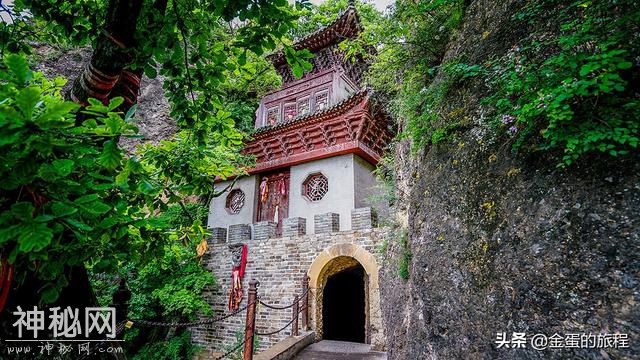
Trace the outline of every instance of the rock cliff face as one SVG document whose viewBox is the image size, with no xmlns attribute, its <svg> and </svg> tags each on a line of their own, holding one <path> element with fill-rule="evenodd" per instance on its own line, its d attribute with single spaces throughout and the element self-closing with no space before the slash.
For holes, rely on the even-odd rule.
<svg viewBox="0 0 640 360">
<path fill-rule="evenodd" d="M 140 135 L 144 135 L 144 139 L 135 139 L 121 138 L 121 145 L 130 152 L 134 152 L 136 145 L 146 142 L 158 143 L 162 140 L 171 138 L 177 130 L 174 120 L 169 117 L 170 106 L 164 94 L 163 85 L 163 78 L 159 76 L 153 80 L 143 76 L 136 115 L 137 121 L 135 125 L 139 128 Z M 92 50 L 88 47 L 80 48 L 60 49 L 44 44 L 35 44 L 34 48 L 36 65 L 36 70 L 41 71 L 49 78 L 61 76 L 69 80 L 62 90 L 64 95 L 69 91 L 75 79 L 81 72 L 83 67 L 90 60 Z"/>
<path fill-rule="evenodd" d="M 556 169 L 554 161 L 535 154 L 527 157 L 513 155 L 510 146 L 496 140 L 481 123 L 486 110 L 478 102 L 484 96 L 481 84 L 469 82 L 449 94 L 445 103 L 464 109 L 469 121 L 456 140 L 437 144 L 412 156 L 406 144 L 398 144 L 395 163 L 401 164 L 398 175 L 401 210 L 401 227 L 405 229 L 410 256 L 408 280 L 398 276 L 398 265 L 405 250 L 399 243 L 389 245 L 380 282 L 384 323 L 390 359 L 521 359 L 556 358 L 613 359 L 636 358 L 640 353 L 639 262 L 640 240 L 640 166 L 637 158 L 623 160 L 595 159 L 566 170 Z M 516 44 L 524 29 L 512 29 L 509 20 L 518 2 L 473 1 L 469 7 L 459 34 L 449 46 L 446 58 L 454 58 L 464 53 L 471 63 L 481 63 L 493 56 L 503 54 Z M 588 349 L 574 348 L 534 350 L 528 340 L 524 349 L 498 349 L 495 342 L 498 332 L 524 332 L 529 340 L 535 333 L 550 335 L 616 333 L 629 334 L 628 349 Z"/>
</svg>

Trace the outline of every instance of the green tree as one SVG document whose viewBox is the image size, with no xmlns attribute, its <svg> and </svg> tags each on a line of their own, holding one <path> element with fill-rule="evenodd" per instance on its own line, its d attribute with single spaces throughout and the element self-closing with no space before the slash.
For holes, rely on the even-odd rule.
<svg viewBox="0 0 640 360">
<path fill-rule="evenodd" d="M 13 23 L 0 26 L 4 60 L 0 69 L 0 176 L 5 180 L 0 186 L 0 256 L 3 270 L 2 279 L 3 289 L 12 289 L 10 294 L 0 293 L 9 306 L 51 303 L 80 307 L 96 303 L 84 266 L 98 273 L 116 273 L 127 265 L 143 270 L 145 265 L 164 258 L 178 239 L 188 238 L 191 247 L 207 236 L 200 219 L 190 218 L 190 225 L 175 228 L 161 215 L 174 203 L 184 209 L 183 198 L 192 194 L 207 199 L 220 194 L 213 180 L 240 174 L 249 161 L 238 153 L 244 136 L 235 126 L 235 116 L 224 103 L 225 90 L 232 89 L 234 79 L 249 78 L 257 73 L 255 64 L 249 61 L 281 44 L 292 58 L 298 54 L 281 41 L 293 25 L 303 3 L 294 11 L 285 0 L 219 1 L 114 0 L 38 1 L 16 0 Z M 180 130 L 173 139 L 143 146 L 134 154 L 126 155 L 117 141 L 122 137 L 138 137 L 134 121 L 140 75 L 156 76 L 158 72 L 166 78 L 164 87 Z M 29 40 L 59 41 L 71 45 L 92 44 L 93 54 L 69 94 L 61 94 L 62 79 L 49 80 L 32 71 L 23 53 L 30 53 Z M 5 334 L 12 331 L 4 321 L 2 329 Z"/>
</svg>

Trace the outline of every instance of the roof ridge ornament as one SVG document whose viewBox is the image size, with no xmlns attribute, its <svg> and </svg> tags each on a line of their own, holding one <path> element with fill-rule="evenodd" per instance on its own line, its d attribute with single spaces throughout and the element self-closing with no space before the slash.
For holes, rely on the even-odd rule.
<svg viewBox="0 0 640 360">
<path fill-rule="evenodd" d="M 363 30 L 358 13 L 355 6 L 355 2 L 349 2 L 349 5 L 342 11 L 338 15 L 331 23 L 295 41 L 293 48 L 297 50 L 307 49 L 313 52 L 327 47 L 333 44 L 338 43 L 347 38 L 354 38 Z M 277 68 L 288 63 L 282 49 L 265 56 Z"/>
</svg>

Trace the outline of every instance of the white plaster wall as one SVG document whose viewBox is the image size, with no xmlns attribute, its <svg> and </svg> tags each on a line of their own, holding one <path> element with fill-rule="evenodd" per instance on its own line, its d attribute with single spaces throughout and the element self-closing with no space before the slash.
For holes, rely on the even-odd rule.
<svg viewBox="0 0 640 360">
<path fill-rule="evenodd" d="M 355 184 L 357 185 L 355 188 L 355 208 L 368 207 L 374 207 L 378 212 L 379 218 L 387 217 L 389 212 L 388 205 L 382 197 L 383 191 L 382 185 L 373 172 L 375 167 L 363 159 L 356 155 L 354 157 L 354 164 Z"/>
<path fill-rule="evenodd" d="M 212 200 L 209 208 L 208 227 L 222 227 L 226 228 L 231 225 L 238 224 L 252 224 L 254 217 L 254 208 L 256 192 L 256 176 L 251 176 L 240 178 L 232 188 L 220 196 Z M 225 208 L 227 196 L 230 190 L 239 189 L 245 193 L 245 202 L 238 214 L 229 214 Z M 231 183 L 230 181 L 225 181 L 216 184 L 218 190 L 223 189 Z"/>
<path fill-rule="evenodd" d="M 333 212 L 340 214 L 340 230 L 346 230 L 351 229 L 351 210 L 355 207 L 354 182 L 354 155 L 347 154 L 339 156 L 323 159 L 302 164 L 291 167 L 290 180 L 290 192 L 289 217 L 302 217 L 307 219 L 307 234 L 314 234 L 314 214 Z M 307 200 L 302 194 L 302 185 L 307 176 L 317 172 L 323 173 L 328 178 L 328 192 L 321 200 L 314 202 Z"/>
</svg>

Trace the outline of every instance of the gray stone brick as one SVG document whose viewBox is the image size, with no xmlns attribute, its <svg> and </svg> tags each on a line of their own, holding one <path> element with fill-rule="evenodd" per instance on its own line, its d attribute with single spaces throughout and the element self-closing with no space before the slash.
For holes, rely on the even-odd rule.
<svg viewBox="0 0 640 360">
<path fill-rule="evenodd" d="M 254 224 L 254 240 L 263 240 L 277 237 L 276 236 L 276 232 L 277 224 L 278 223 L 270 221 L 263 221 Z"/>
<path fill-rule="evenodd" d="M 328 213 L 314 215 L 314 230 L 316 234 L 328 233 L 335 232 L 339 231 L 339 214 L 330 212 Z"/>
<path fill-rule="evenodd" d="M 378 218 L 377 213 L 375 209 L 371 207 L 365 207 L 351 210 L 351 214 L 352 230 L 361 230 L 370 229 L 374 228 L 378 226 Z"/>
<path fill-rule="evenodd" d="M 254 227 L 252 231 L 248 231 L 249 225 L 239 225 L 245 232 L 240 234 L 246 239 L 253 233 L 253 241 L 243 241 L 248 247 L 248 260 L 243 285 L 245 291 L 242 306 L 247 304 L 248 283 L 252 278 L 260 281 L 258 292 L 264 302 L 280 306 L 288 305 L 293 301 L 294 295 L 301 293 L 303 278 L 307 273 L 318 254 L 336 244 L 355 244 L 370 252 L 378 261 L 382 261 L 377 250 L 385 240 L 393 235 L 388 228 L 375 228 L 364 233 L 356 230 L 352 230 L 320 234 L 308 234 L 297 236 L 288 236 L 276 240 L 270 239 L 257 240 L 255 236 L 261 226 Z M 231 258 L 232 250 L 227 243 L 214 243 L 203 259 L 204 264 L 214 275 L 218 281 L 219 287 L 206 289 L 203 294 L 215 312 L 212 316 L 201 317 L 202 320 L 224 315 L 231 285 Z M 219 351 L 228 345 L 237 343 L 236 334 L 244 332 L 245 312 L 219 322 L 214 325 L 193 326 L 192 340 L 197 344 L 210 351 Z M 291 319 L 291 311 L 268 311 L 263 308 L 257 316 L 256 327 L 264 331 L 271 331 L 284 327 Z M 287 338 L 291 330 L 290 324 L 284 331 L 273 335 L 260 337 L 259 352 Z M 324 226 L 338 230 L 338 216 L 323 214 Z M 305 220 L 291 220 L 283 219 L 283 234 L 286 229 L 285 224 L 294 225 Z M 375 329 L 371 328 L 372 343 L 381 336 Z M 316 323 L 315 313 L 310 312 L 310 323 L 313 329 Z M 230 238 L 234 227 L 227 230 Z"/>
<path fill-rule="evenodd" d="M 287 218 L 283 219 L 283 236 L 300 236 L 306 234 L 306 218 L 298 217 L 291 218 Z"/>
<path fill-rule="evenodd" d="M 248 224 L 237 224 L 229 226 L 228 234 L 228 242 L 231 243 L 243 242 L 251 239 L 251 226 Z"/>
<path fill-rule="evenodd" d="M 210 231 L 212 235 L 208 238 L 208 242 L 211 246 L 211 244 L 220 243 L 225 243 L 227 239 L 227 229 L 225 228 L 219 227 L 215 227 L 213 228 L 209 228 L 208 231 Z"/>
</svg>

